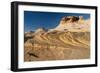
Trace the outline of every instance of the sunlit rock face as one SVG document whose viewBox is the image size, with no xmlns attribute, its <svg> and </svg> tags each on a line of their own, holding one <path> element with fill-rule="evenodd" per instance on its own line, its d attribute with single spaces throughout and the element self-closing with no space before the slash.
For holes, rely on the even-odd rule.
<svg viewBox="0 0 100 73">
<path fill-rule="evenodd" d="M 62 18 L 59 25 L 55 28 L 51 30 L 58 30 L 62 31 L 66 30 L 74 32 L 84 32 L 88 31 L 86 32 L 90 31 L 90 19 L 86 19 L 86 20 L 81 16 L 78 17 L 74 16 L 66 16 Z"/>
</svg>

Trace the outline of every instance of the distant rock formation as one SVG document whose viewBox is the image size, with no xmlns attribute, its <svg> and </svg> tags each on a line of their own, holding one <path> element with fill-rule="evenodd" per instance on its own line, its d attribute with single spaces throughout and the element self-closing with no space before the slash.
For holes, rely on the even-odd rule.
<svg viewBox="0 0 100 73">
<path fill-rule="evenodd" d="M 44 28 L 37 28 L 39 29 L 35 30 L 35 33 L 39 33 L 37 34 L 41 33 L 45 33 L 47 30 Z"/>
</svg>

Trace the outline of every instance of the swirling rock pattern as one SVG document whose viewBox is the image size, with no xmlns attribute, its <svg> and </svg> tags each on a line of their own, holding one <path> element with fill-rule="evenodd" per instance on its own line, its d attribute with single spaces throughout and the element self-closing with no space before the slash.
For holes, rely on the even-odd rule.
<svg viewBox="0 0 100 73">
<path fill-rule="evenodd" d="M 34 37 L 33 35 L 33 37 L 28 39 L 25 43 L 24 48 L 25 46 L 25 61 L 35 61 L 50 60 L 60 60 L 75 59 L 85 59 L 90 57 L 90 33 L 88 32 L 71 32 L 67 31 L 69 32 L 58 32 L 54 33 L 50 32 L 52 33 L 46 33 L 37 35 Z"/>
</svg>

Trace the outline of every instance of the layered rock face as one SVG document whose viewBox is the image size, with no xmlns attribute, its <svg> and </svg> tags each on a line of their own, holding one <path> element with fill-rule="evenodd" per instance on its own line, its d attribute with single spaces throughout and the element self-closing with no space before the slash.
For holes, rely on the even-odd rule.
<svg viewBox="0 0 100 73">
<path fill-rule="evenodd" d="M 28 33 L 25 33 L 25 39 L 27 38 L 27 40 L 25 40 L 24 44 L 24 50 L 25 48 L 24 55 L 24 60 L 25 62 L 30 61 L 42 61 L 59 60 L 66 60 L 81 59 L 85 59 L 90 58 L 90 31 L 89 33 L 90 27 L 89 29 L 90 25 L 90 19 L 84 20 L 85 19 L 81 16 L 78 17 L 74 16 L 66 16 L 62 18 L 58 26 L 53 29 L 51 29 L 48 31 L 46 31 L 46 30 L 42 28 L 38 29 L 34 32 L 31 32 L 31 35 L 29 31 Z"/>
<path fill-rule="evenodd" d="M 66 16 L 62 18 L 59 25 L 54 29 L 51 30 L 58 30 L 62 31 L 67 30 L 73 32 L 86 32 L 90 31 L 90 19 L 85 20 L 82 16 L 77 17 L 75 16 Z"/>
</svg>

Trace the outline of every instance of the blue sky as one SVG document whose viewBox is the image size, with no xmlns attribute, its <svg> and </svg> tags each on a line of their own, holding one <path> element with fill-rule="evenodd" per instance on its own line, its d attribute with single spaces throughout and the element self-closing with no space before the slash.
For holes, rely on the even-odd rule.
<svg viewBox="0 0 100 73">
<path fill-rule="evenodd" d="M 90 18 L 90 14 L 76 13 L 60 13 L 56 12 L 58 13 L 54 12 L 43 12 L 29 11 L 24 11 L 24 28 L 25 32 L 31 31 L 35 31 L 36 29 L 41 28 L 51 29 L 56 27 L 59 23 L 62 17 L 67 16 L 83 16 L 85 20 L 86 19 Z"/>
</svg>

